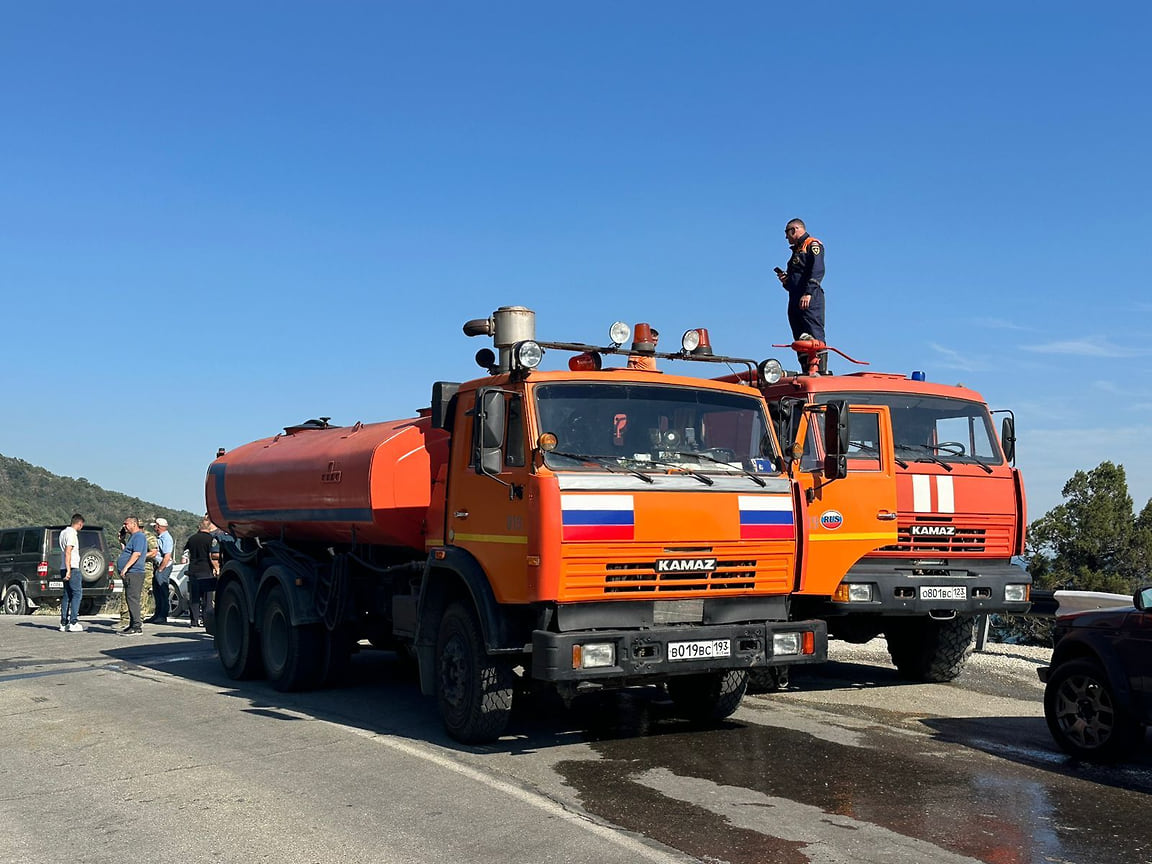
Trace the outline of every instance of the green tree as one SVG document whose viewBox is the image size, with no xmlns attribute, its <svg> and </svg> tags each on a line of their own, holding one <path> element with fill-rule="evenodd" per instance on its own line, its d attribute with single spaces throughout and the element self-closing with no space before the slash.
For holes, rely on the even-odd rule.
<svg viewBox="0 0 1152 864">
<path fill-rule="evenodd" d="M 1136 518 L 1123 467 L 1106 461 L 1089 472 L 1079 471 L 1065 484 L 1061 496 L 1066 500 L 1029 526 L 1029 570 L 1038 587 L 1130 593 L 1147 578 L 1152 557 L 1152 500 Z"/>
</svg>

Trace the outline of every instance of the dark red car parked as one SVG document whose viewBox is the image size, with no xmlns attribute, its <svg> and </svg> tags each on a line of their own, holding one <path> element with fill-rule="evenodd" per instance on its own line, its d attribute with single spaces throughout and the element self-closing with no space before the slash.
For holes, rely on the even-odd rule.
<svg viewBox="0 0 1152 864">
<path fill-rule="evenodd" d="M 1038 670 L 1041 680 L 1046 683 L 1044 703 L 1046 720 L 1054 738 L 1063 750 L 1078 758 L 1105 761 L 1115 760 L 1134 754 L 1142 745 L 1146 726 L 1152 723 L 1152 585 L 1136 591 L 1132 607 L 1094 610 L 1058 618 L 1054 630 L 1054 649 L 1051 665 Z"/>
</svg>

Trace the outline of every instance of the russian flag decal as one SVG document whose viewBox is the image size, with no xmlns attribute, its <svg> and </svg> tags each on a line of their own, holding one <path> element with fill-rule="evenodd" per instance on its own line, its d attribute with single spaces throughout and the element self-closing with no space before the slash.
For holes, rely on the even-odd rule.
<svg viewBox="0 0 1152 864">
<path fill-rule="evenodd" d="M 633 495 L 561 494 L 562 518 L 562 541 L 594 541 L 633 540 L 635 527 Z"/>
<path fill-rule="evenodd" d="M 793 506 L 791 496 L 739 495 L 740 540 L 790 540 L 795 538 L 795 530 Z"/>
</svg>

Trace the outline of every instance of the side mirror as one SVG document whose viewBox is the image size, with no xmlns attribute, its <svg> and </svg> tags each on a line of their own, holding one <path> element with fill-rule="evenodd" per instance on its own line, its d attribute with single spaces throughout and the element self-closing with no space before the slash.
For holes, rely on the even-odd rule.
<svg viewBox="0 0 1152 864">
<path fill-rule="evenodd" d="M 1007 461 L 1014 464 L 1015 460 L 1015 451 L 1016 439 L 1014 427 L 1014 419 L 1010 416 L 1006 416 L 1002 422 L 1001 441 L 1005 457 Z"/>
<path fill-rule="evenodd" d="M 848 410 L 845 400 L 832 400 L 826 404 L 824 438 L 826 455 L 824 462 L 824 481 L 846 478 L 847 474 L 847 453 L 849 445 Z"/>
<path fill-rule="evenodd" d="M 1133 602 L 1136 609 L 1143 611 L 1147 610 L 1152 607 L 1152 586 L 1146 586 L 1137 590 L 1134 595 Z"/>
<path fill-rule="evenodd" d="M 473 460 L 477 474 L 498 475 L 502 467 L 502 449 L 504 442 L 506 416 L 506 402 L 502 391 L 493 389 L 478 391 L 474 422 Z"/>
</svg>

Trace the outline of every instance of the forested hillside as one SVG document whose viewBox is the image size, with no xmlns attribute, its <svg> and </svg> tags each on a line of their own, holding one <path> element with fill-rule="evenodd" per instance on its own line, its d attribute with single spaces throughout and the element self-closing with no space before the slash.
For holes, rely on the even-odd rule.
<svg viewBox="0 0 1152 864">
<path fill-rule="evenodd" d="M 61 477 L 19 459 L 0 455 L 0 528 L 34 525 L 66 525 L 73 513 L 81 513 L 89 525 L 103 525 L 108 550 L 119 551 L 117 535 L 125 517 L 136 516 L 141 519 L 142 525 L 152 530 L 148 523 L 161 516 L 167 519 L 179 552 L 184 542 L 197 528 L 202 515 L 169 508 L 99 487 L 82 478 Z"/>
</svg>

